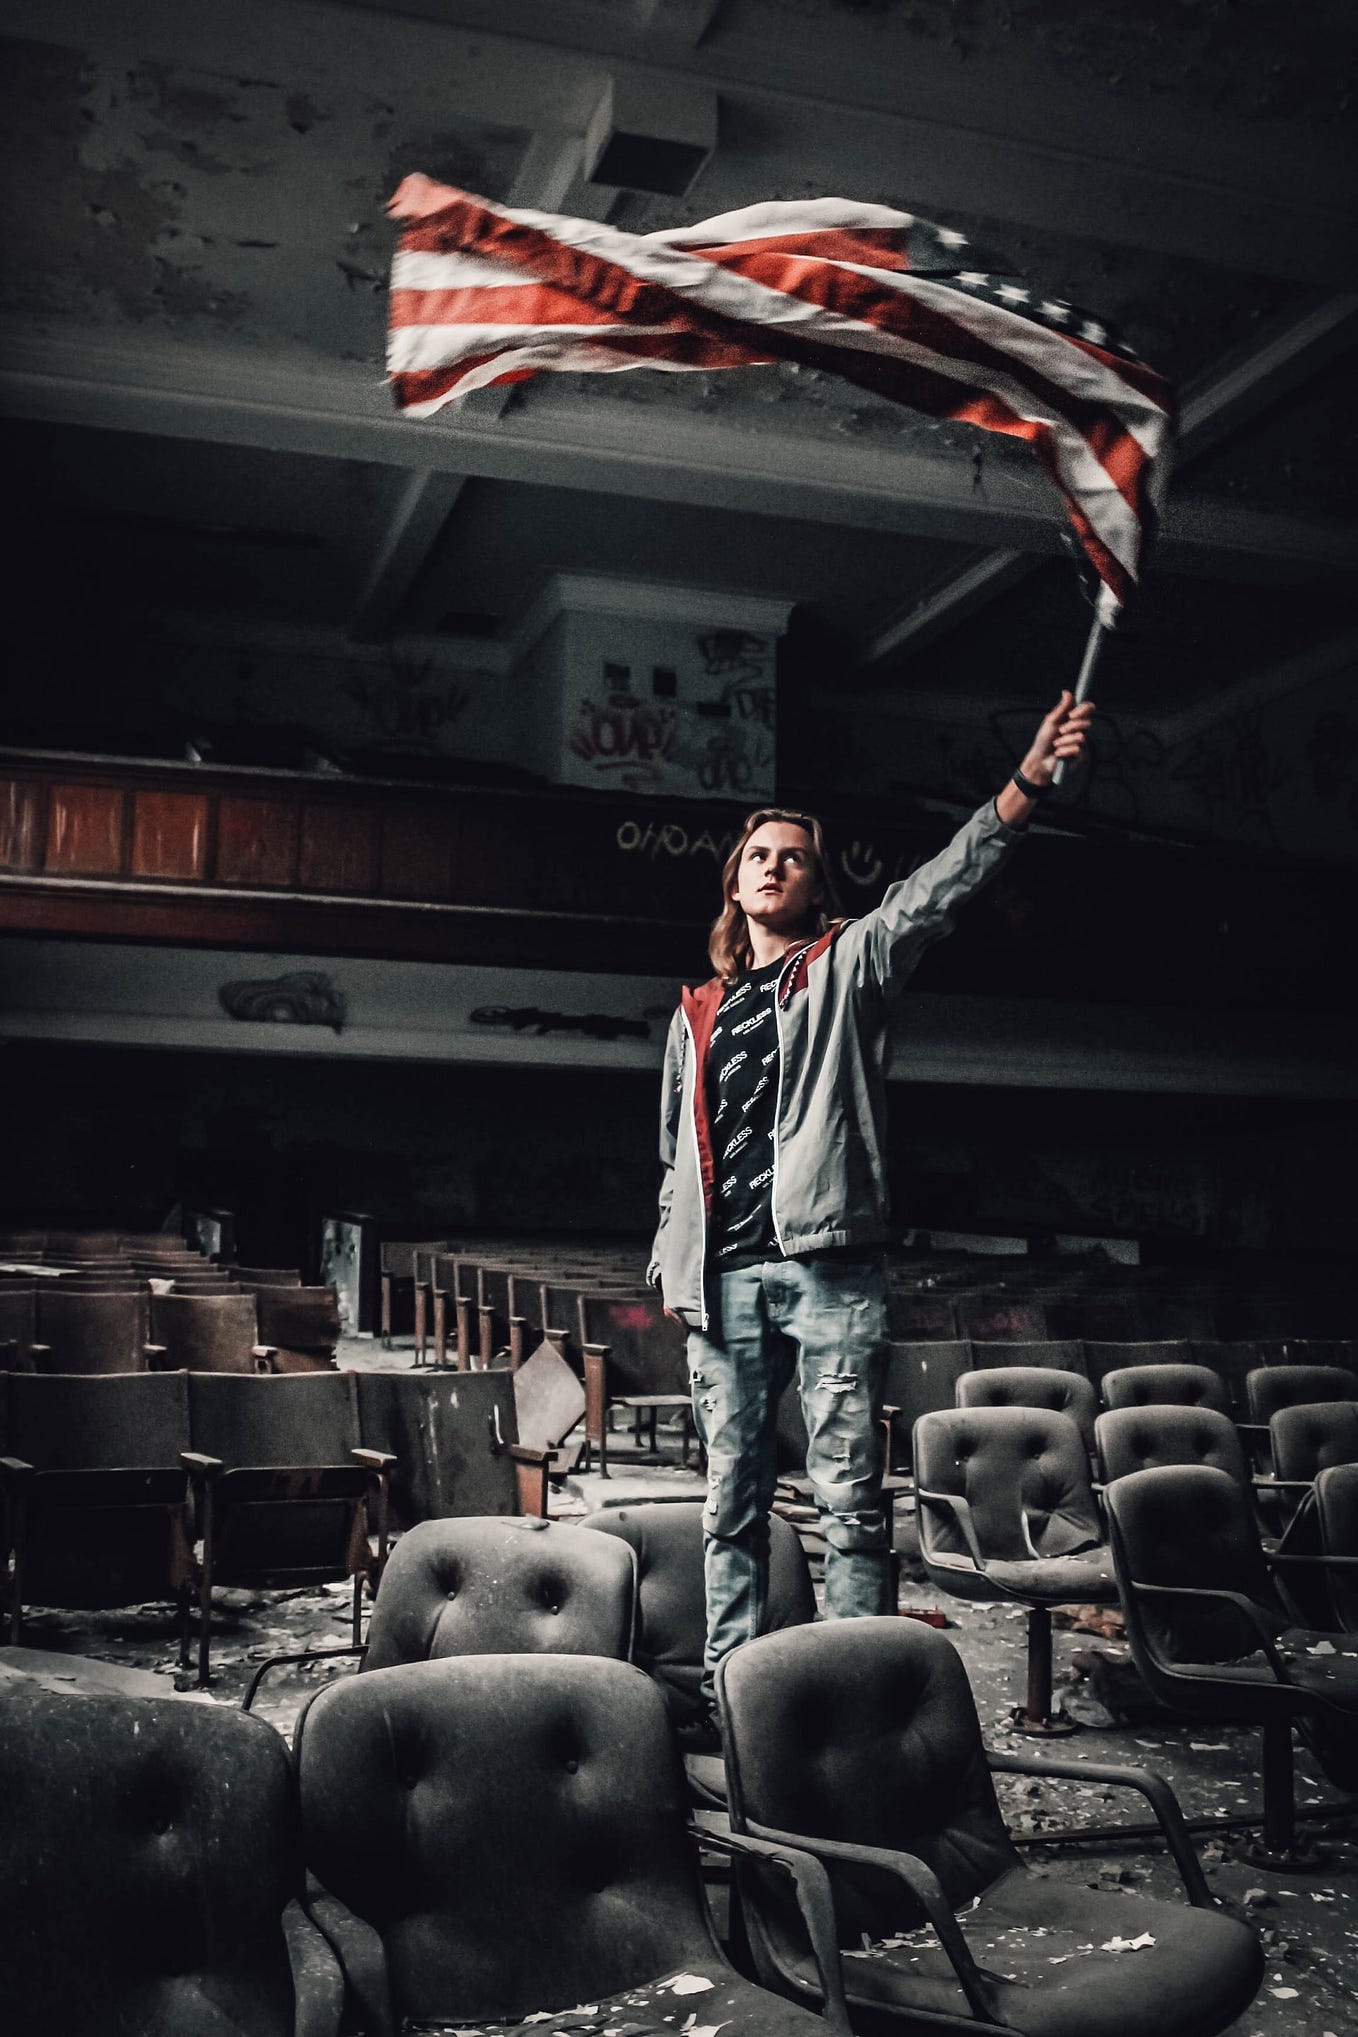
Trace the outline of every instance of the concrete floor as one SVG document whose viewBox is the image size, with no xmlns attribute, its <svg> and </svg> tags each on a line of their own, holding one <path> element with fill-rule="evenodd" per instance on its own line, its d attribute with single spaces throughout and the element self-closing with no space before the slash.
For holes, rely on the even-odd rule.
<svg viewBox="0 0 1358 2037">
<path fill-rule="evenodd" d="M 1279 1872 L 1252 1864 L 1241 1838 L 1198 1837 L 1212 1892 L 1253 1922 L 1264 1939 L 1268 1967 L 1257 2003 L 1232 2028 L 1235 2037 L 1342 2037 L 1358 2032 L 1358 1826 L 1326 1827 L 1316 1865 Z M 1113 1615 L 1110 1634 L 1058 1630 L 1055 1645 L 1056 1678 L 1062 1700 L 1087 1724 L 1051 1747 L 1059 1757 L 1153 1767 L 1168 1775 L 1187 1817 L 1255 1811 L 1259 1803 L 1259 1742 L 1255 1731 L 1199 1719 L 1187 1722 L 1142 1707 Z M 1140 1801 L 1095 1785 L 1000 1777 L 1001 1802 L 1029 1861 L 1040 1874 L 1171 1898 L 1179 1886 L 1163 1852 L 1132 1844 L 1042 1845 L 1039 1834 L 1055 1825 L 1103 1823 L 1140 1817 Z M 236 1705 L 260 1660 L 277 1653 L 342 1644 L 348 1640 L 349 1586 L 336 1584 L 305 1592 L 220 1592 L 214 1616 L 213 1687 L 184 1701 Z M 70 1691 L 86 1681 L 76 1656 L 133 1671 L 140 1689 L 176 1690 L 176 1638 L 167 1608 L 144 1606 L 93 1614 L 35 1610 L 25 1629 L 28 1646 L 69 1662 L 34 1661 L 49 1688 Z M 1024 1615 L 1008 1606 L 943 1601 L 951 1638 L 967 1665 L 988 1745 L 1033 1753 L 1042 1747 L 1012 1730 L 1011 1708 L 1023 1691 Z M 553 1501 L 553 1512 L 566 1521 L 595 1507 L 702 1488 L 698 1474 L 636 1456 L 619 1433 L 612 1477 L 573 1476 Z M 349 1664 L 329 1662 L 279 1670 L 266 1683 L 255 1709 L 287 1736 L 306 1697 L 328 1676 L 353 1673 Z M 1300 1744 L 1296 1771 L 1299 1801 L 1338 1801 Z M 408 1351 L 384 1353 L 369 1339 L 344 1349 L 340 1362 L 399 1368 L 411 1363 Z M 907 1558 L 902 1607 L 940 1604 L 932 1587 L 910 1576 Z M 3 1651 L 0 1682 L 16 1663 L 15 1651 Z"/>
</svg>

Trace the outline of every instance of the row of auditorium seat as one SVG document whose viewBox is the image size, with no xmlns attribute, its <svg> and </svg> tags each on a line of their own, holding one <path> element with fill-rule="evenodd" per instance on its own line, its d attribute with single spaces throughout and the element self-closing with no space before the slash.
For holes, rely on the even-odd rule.
<svg viewBox="0 0 1358 2037">
<path fill-rule="evenodd" d="M 787 1624 L 734 1652 L 718 1674 L 726 1757 L 713 1784 L 729 1818 L 694 1810 L 694 1768 L 686 1792 L 661 1691 L 642 1673 L 669 1632 L 674 1590 L 701 1595 L 701 1506 L 679 1504 L 577 1526 L 445 1521 L 416 1530 L 396 1549 L 378 1592 L 362 1674 L 331 1684 L 308 1703 L 294 1733 L 294 1776 L 282 1741 L 254 1720 L 133 1700 L 22 1700 L 0 1720 L 0 1773 L 23 1828 L 51 1836 L 35 1864 L 1 1848 L 0 1902 L 24 1945 L 54 1945 L 58 1857 L 68 1880 L 113 1872 L 119 1886 L 103 1903 L 81 1885 L 82 1975 L 106 2017 L 139 1988 L 140 2027 L 192 2027 L 197 2002 L 214 2003 L 213 2028 L 258 2037 L 338 2033 L 348 2008 L 368 2030 L 520 2024 L 649 2029 L 696 2024 L 750 2037 L 869 2027 L 884 2003 L 916 2028 L 980 2018 L 1001 2037 L 1050 2024 L 1093 2037 L 1213 2037 L 1244 2011 L 1263 1977 L 1258 1940 L 1214 1907 L 1171 1792 L 1154 1778 L 1132 1778 L 1149 1797 L 1183 1880 L 1188 1905 L 1097 1891 L 1029 1874 L 1005 1830 L 987 1769 L 1043 1774 L 1043 1762 L 985 1754 L 964 1669 L 946 1638 L 889 1618 L 810 1625 L 806 1597 Z M 763 1993 L 729 1966 L 700 1902 L 693 1842 L 736 1859 L 743 1938 Z M 89 2037 L 102 2025 L 59 1971 L 42 1986 L 22 1959 L 7 1976 L 23 2021 Z M 925 1951 L 905 1931 L 927 1918 L 939 1936 Z M 1089 1767 L 1092 1781 L 1128 1785 L 1128 1771 Z M 285 1944 L 305 2017 L 291 2015 Z M 1144 1943 L 1131 1978 L 1117 1948 Z"/>
<path fill-rule="evenodd" d="M 190 1597 L 196 1583 L 199 1603 L 199 1681 L 209 1681 L 212 1585 L 289 1585 L 352 1577 L 355 1639 L 363 1580 L 378 1575 L 386 1556 L 388 1485 L 393 1456 L 364 1442 L 354 1374 L 291 1378 L 165 1372 L 100 1376 L 12 1374 L 0 1379 L 0 1486 L 3 1493 L 10 1638 L 21 1639 L 24 1605 L 107 1607 L 170 1596 L 179 1606 L 181 1667 L 188 1663 Z"/>
<path fill-rule="evenodd" d="M 1151 1366 L 1110 1373 L 1104 1380 L 1105 1411 L 1096 1417 L 1093 1390 L 1080 1375 L 1027 1367 L 967 1372 L 956 1380 L 957 1408 L 924 1413 L 914 1424 L 912 1443 L 922 1558 L 939 1588 L 965 1598 L 1010 1598 L 1028 1607 L 1028 1691 L 1022 1718 L 1031 1730 L 1050 1722 L 1052 1606 L 1062 1602 L 1122 1603 L 1138 1660 L 1164 1642 L 1151 1687 L 1196 1676 L 1199 1695 L 1211 1685 L 1219 1710 L 1227 1675 L 1212 1676 L 1213 1616 L 1200 1593 L 1235 1591 L 1234 1658 L 1250 1655 L 1261 1635 L 1296 1628 L 1306 1653 L 1342 1658 L 1346 1644 L 1316 1638 L 1358 1631 L 1358 1376 L 1332 1368 L 1261 1368 L 1245 1381 L 1250 1423 L 1233 1424 L 1218 1382 L 1196 1368 Z M 1332 1743 L 1350 1739 L 1358 1700 L 1358 1647 L 1351 1664 L 1293 1676 L 1267 1647 L 1254 1675 L 1231 1669 L 1264 1690 L 1250 1715 L 1304 1720 L 1325 1770 L 1349 1788 L 1358 1784 L 1358 1764 L 1344 1762 Z M 1267 1823 L 1279 1846 L 1291 1837 L 1290 1724 L 1274 1724 L 1265 1762 Z M 1141 1553 L 1152 1499 L 1128 1500 L 1145 1486 L 1176 1523 L 1163 1531 L 1149 1579 Z M 1180 1607 L 1144 1609 L 1137 1593 L 1173 1585 L 1200 1594 Z M 1143 1542 L 1108 1535 L 1100 1508 L 1115 1522 L 1118 1506 L 1136 1506 Z M 1266 1476 L 1252 1475 L 1249 1447 L 1263 1437 Z M 1254 1608 L 1242 1632 L 1239 1609 L 1247 1599 Z M 1090 1455 L 1100 1483 L 1090 1485 Z"/>
<path fill-rule="evenodd" d="M 300 1370 L 333 1365 L 340 1327 L 336 1294 L 330 1286 L 303 1288 L 296 1275 L 263 1281 L 224 1273 L 150 1282 L 144 1278 L 0 1276 L 0 1369 L 105 1373 L 143 1370 L 157 1366 L 198 1370 Z"/>
</svg>

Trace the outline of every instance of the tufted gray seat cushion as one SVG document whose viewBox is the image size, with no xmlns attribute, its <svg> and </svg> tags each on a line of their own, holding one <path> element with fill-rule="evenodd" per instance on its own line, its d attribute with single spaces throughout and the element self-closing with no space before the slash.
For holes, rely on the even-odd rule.
<svg viewBox="0 0 1358 2037">
<path fill-rule="evenodd" d="M 1312 1481 L 1323 1468 L 1358 1463 L 1358 1400 L 1325 1400 L 1303 1402 L 1276 1409 L 1269 1422 L 1274 1469 L 1278 1479 Z"/>
<path fill-rule="evenodd" d="M 1121 1405 L 1099 1416 L 1096 1426 L 1097 1445 L 1104 1481 L 1109 1482 L 1148 1467 L 1164 1465 L 1209 1464 L 1248 1487 L 1249 1473 L 1238 1430 L 1226 1414 L 1211 1407 L 1175 1404 Z"/>
<path fill-rule="evenodd" d="M 488 1516 L 425 1522 L 407 1532 L 388 1559 L 371 1619 L 365 1671 L 450 1655 L 505 1653 L 589 1654 L 629 1659 L 634 1645 L 635 1559 L 625 1543 L 582 1535 L 577 1525 L 543 1522 L 534 1517 Z"/>
<path fill-rule="evenodd" d="M 1214 1409 L 1225 1415 L 1230 1414 L 1230 1400 L 1225 1384 L 1220 1375 L 1204 1364 L 1135 1364 L 1106 1372 L 1101 1383 L 1106 1408 L 1115 1409 L 1153 1405 L 1173 1405 Z"/>
<path fill-rule="evenodd" d="M 1016 1365 L 979 1368 L 960 1375 L 956 1385 L 957 1407 L 1012 1407 L 1052 1409 L 1069 1415 L 1078 1426 L 1088 1454 L 1092 1454 L 1097 1400 L 1094 1389 L 1080 1372 L 1039 1366 Z"/>
<path fill-rule="evenodd" d="M 1246 1394 L 1250 1421 L 1266 1425 L 1278 1410 L 1286 1406 L 1327 1401 L 1358 1401 L 1358 1374 L 1338 1366 L 1282 1364 L 1257 1367 L 1246 1378 Z"/>
<path fill-rule="evenodd" d="M 636 1554 L 639 1610 L 636 1659 L 663 1687 L 676 1726 L 700 1719 L 705 1715 L 699 1694 L 706 1623 L 703 1557 L 702 1500 L 599 1509 L 579 1525 L 629 1544 Z M 815 1619 L 814 1591 L 796 1530 L 776 1515 L 770 1519 L 770 1574 L 766 1626 L 769 1631 Z"/>
<path fill-rule="evenodd" d="M 237 1711 L 170 1700 L 54 1695 L 27 1682 L 7 1685 L 0 1711 L 0 1798 L 5 1806 L 0 1854 L 0 1906 L 7 1950 L 1 1991 L 8 2029 L 89 2037 L 293 2037 L 294 1996 L 284 1912 L 303 1882 L 289 1754 L 274 1729 Z M 316 2020 L 310 2029 L 338 2028 L 340 1978 L 316 1936 L 307 1932 L 322 1993 L 329 1967 L 334 2021 Z"/>
</svg>

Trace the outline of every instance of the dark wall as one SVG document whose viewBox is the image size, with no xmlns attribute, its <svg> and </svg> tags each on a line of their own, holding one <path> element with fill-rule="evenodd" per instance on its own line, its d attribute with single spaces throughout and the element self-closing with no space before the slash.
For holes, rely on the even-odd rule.
<svg viewBox="0 0 1358 2037">
<path fill-rule="evenodd" d="M 34 1216 L 157 1223 L 178 1200 L 237 1209 L 242 1257 L 265 1263 L 302 1260 L 322 1209 L 357 1208 L 413 1232 L 650 1232 L 657 1176 L 655 1086 L 650 1077 L 578 1071 L 363 1062 L 16 1043 L 2 1053 L 6 1131 L 0 1223 Z M 891 1089 L 897 1216 L 901 1223 L 1020 1233 L 1065 1231 L 1232 1248 L 1346 1250 L 1356 1220 L 1351 1159 L 1358 1133 L 1358 1106 L 911 1085 Z"/>
</svg>

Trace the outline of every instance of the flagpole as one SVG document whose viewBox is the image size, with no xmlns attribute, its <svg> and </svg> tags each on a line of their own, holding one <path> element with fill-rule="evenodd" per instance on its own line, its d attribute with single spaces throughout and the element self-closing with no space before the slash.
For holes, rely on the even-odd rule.
<svg viewBox="0 0 1358 2037">
<path fill-rule="evenodd" d="M 1093 674 L 1103 646 L 1110 632 L 1102 616 L 1096 612 L 1087 640 L 1074 691 L 1073 705 L 1078 705 L 1088 697 Z M 1055 763 L 1051 783 L 1059 787 L 1064 781 L 1067 759 L 1061 758 Z"/>
</svg>

